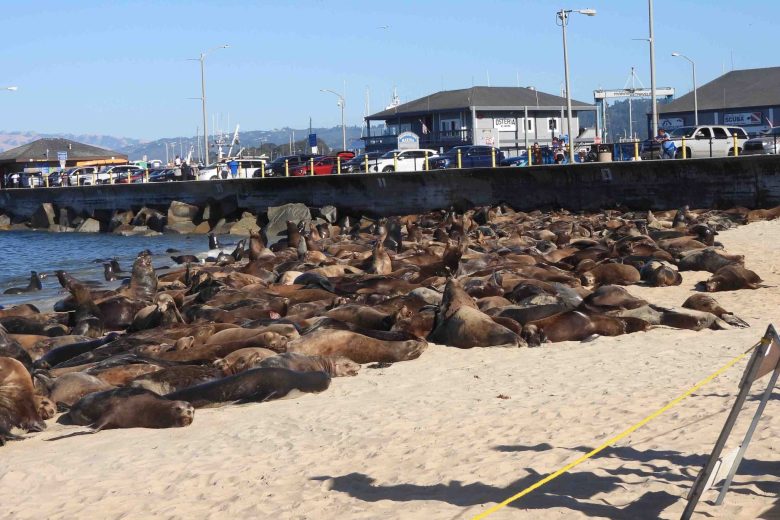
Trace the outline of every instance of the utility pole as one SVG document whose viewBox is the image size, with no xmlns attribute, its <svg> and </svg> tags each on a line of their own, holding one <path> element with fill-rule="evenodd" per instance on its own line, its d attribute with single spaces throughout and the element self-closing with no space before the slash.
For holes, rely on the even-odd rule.
<svg viewBox="0 0 780 520">
<path fill-rule="evenodd" d="M 658 133 L 658 125 L 657 108 L 656 93 L 655 70 L 654 39 L 653 12 L 653 0 L 648 0 L 649 26 L 650 66 L 651 91 L 652 121 L 652 133 L 651 138 L 654 138 Z"/>
</svg>

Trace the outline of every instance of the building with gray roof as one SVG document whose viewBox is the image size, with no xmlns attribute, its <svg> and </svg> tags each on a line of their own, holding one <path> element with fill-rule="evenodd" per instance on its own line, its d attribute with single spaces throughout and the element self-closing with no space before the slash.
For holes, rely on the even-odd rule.
<svg viewBox="0 0 780 520">
<path fill-rule="evenodd" d="M 366 117 L 368 135 L 363 137 L 367 151 L 387 151 L 398 147 L 398 136 L 405 132 L 412 132 L 419 136 L 419 147 L 442 150 L 461 145 L 490 145 L 509 151 L 523 149 L 537 142 L 541 145 L 550 144 L 553 138 L 569 134 L 566 124 L 566 99 L 531 88 L 513 87 L 490 87 L 478 86 L 465 89 L 442 91 L 406 103 L 391 106 L 384 110 Z M 596 106 L 572 99 L 572 121 L 576 135 L 580 135 L 580 113 L 589 111 L 591 121 L 595 120 Z"/>
<path fill-rule="evenodd" d="M 780 66 L 754 69 L 733 70 L 697 88 L 699 124 L 741 126 L 751 133 L 757 133 L 780 123 Z M 690 126 L 694 124 L 694 97 L 692 91 L 667 104 L 659 105 L 659 128 L 672 129 L 683 126 Z"/>
</svg>

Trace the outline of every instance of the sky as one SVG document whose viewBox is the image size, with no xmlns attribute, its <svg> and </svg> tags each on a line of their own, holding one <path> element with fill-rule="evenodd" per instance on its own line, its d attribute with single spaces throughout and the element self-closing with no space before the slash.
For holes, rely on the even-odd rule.
<svg viewBox="0 0 780 520">
<path fill-rule="evenodd" d="M 381 110 L 390 102 L 394 86 L 403 103 L 434 92 L 480 85 L 532 87 L 559 95 L 564 81 L 561 30 L 555 23 L 557 9 L 596 8 L 596 17 L 572 15 L 568 28 L 571 92 L 575 99 L 591 102 L 594 88 L 624 88 L 633 65 L 641 82 L 649 88 L 649 45 L 640 39 L 648 37 L 648 0 L 585 0 L 581 3 L 534 0 L 395 0 L 390 2 L 337 0 L 103 1 L 71 0 L 10 2 L 0 2 L 4 32 L 0 46 L 0 86 L 18 86 L 18 92 L 0 91 L 0 130 L 51 133 L 99 134 L 146 139 L 191 135 L 202 125 L 199 63 L 188 59 L 224 43 L 230 46 L 206 55 L 206 94 L 210 128 L 214 116 L 226 132 L 240 122 L 242 131 L 304 126 L 327 127 L 341 124 L 337 97 L 319 89 L 330 89 L 345 93 L 346 124 L 362 124 L 368 89 L 371 113 Z M 780 11 L 778 0 L 754 0 L 748 3 L 720 0 L 655 0 L 656 85 L 676 87 L 679 96 L 692 89 L 690 63 L 670 55 L 675 50 L 695 60 L 699 86 L 732 69 L 777 66 L 774 32 Z"/>
</svg>

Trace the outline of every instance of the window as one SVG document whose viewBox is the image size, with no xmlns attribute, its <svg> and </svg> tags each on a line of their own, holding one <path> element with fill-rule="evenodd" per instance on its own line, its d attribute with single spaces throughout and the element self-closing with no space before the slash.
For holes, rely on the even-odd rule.
<svg viewBox="0 0 780 520">
<path fill-rule="evenodd" d="M 696 131 L 695 138 L 700 139 L 708 139 L 712 137 L 712 135 L 709 128 L 701 128 L 697 132 Z"/>
<path fill-rule="evenodd" d="M 726 133 L 725 129 L 724 129 L 720 127 L 714 127 L 713 129 L 714 133 L 714 137 L 717 139 L 726 139 L 729 137 Z"/>
<path fill-rule="evenodd" d="M 748 137 L 745 132 L 744 129 L 737 127 L 729 127 L 728 130 L 729 136 L 734 136 L 732 135 L 736 133 L 738 138 L 741 139 L 747 139 Z"/>
<path fill-rule="evenodd" d="M 530 118 L 527 121 L 527 128 L 529 132 L 533 132 L 534 130 L 534 119 Z"/>
<path fill-rule="evenodd" d="M 557 128 L 557 120 L 554 118 L 549 118 L 548 123 L 548 127 L 551 132 L 555 132 L 555 131 Z"/>
</svg>

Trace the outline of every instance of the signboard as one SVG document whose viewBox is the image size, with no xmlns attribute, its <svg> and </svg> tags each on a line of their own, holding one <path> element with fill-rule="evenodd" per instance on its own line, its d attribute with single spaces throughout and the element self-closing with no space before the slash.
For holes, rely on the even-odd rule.
<svg viewBox="0 0 780 520">
<path fill-rule="evenodd" d="M 493 127 L 501 131 L 516 131 L 517 127 L 516 120 L 515 118 L 493 118 Z"/>
<path fill-rule="evenodd" d="M 761 125 L 762 123 L 763 116 L 762 112 L 747 112 L 743 113 L 724 114 L 723 119 L 723 124 L 727 125 L 750 126 Z"/>
<path fill-rule="evenodd" d="M 650 88 L 635 88 L 631 89 L 598 90 L 594 90 L 594 100 L 613 98 L 636 97 L 651 97 L 652 92 Z M 675 93 L 675 89 L 670 87 L 656 87 L 655 91 L 656 96 L 667 97 L 673 97 Z"/>
<path fill-rule="evenodd" d="M 685 126 L 684 119 L 680 118 L 665 118 L 663 119 L 659 119 L 659 127 L 665 130 L 669 130 L 679 128 Z"/>
<path fill-rule="evenodd" d="M 68 154 L 67 151 L 60 151 L 56 153 L 60 164 L 60 167 L 64 169 L 66 165 L 66 162 L 68 158 Z"/>
<path fill-rule="evenodd" d="M 487 146 L 499 146 L 499 138 L 498 140 L 499 129 L 480 129 L 479 131 L 477 144 Z"/>
<path fill-rule="evenodd" d="M 44 175 L 48 175 L 50 172 L 50 170 L 48 166 L 45 166 L 41 167 L 41 173 Z"/>
<path fill-rule="evenodd" d="M 400 133 L 397 140 L 398 142 L 398 149 L 402 150 L 407 149 L 416 149 L 420 147 L 420 138 L 416 133 L 407 131 Z"/>
<path fill-rule="evenodd" d="M 313 133 L 308 135 L 308 140 L 310 148 L 311 147 L 316 147 L 317 145 L 317 135 Z"/>
</svg>

